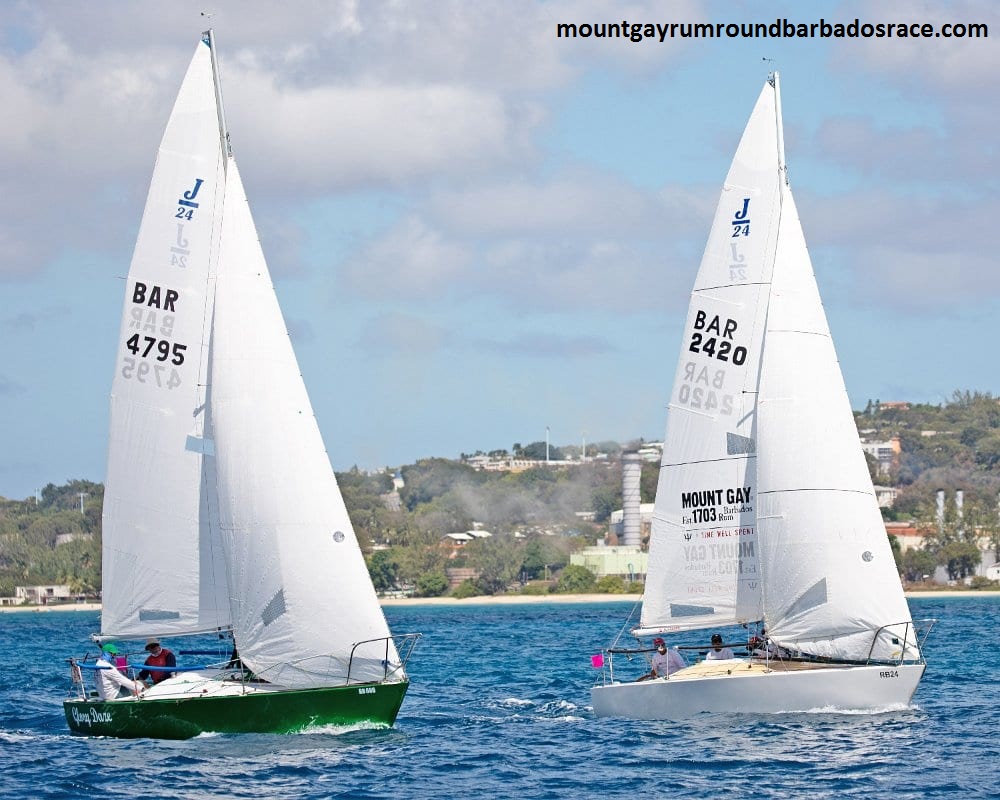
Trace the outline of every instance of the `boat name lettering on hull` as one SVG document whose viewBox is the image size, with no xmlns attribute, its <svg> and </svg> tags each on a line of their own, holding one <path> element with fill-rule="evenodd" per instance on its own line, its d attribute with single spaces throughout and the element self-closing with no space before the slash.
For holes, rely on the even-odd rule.
<svg viewBox="0 0 1000 800">
<path fill-rule="evenodd" d="M 885 671 L 880 671 L 879 676 L 881 678 L 898 678 L 899 674 L 898 670 L 883 670 Z"/>
<path fill-rule="evenodd" d="M 90 726 L 95 723 L 112 723 L 112 717 L 111 713 L 106 711 L 100 711 L 95 708 L 90 708 L 89 713 L 85 710 L 81 711 L 74 706 L 71 711 L 72 716 L 76 724 Z"/>
</svg>

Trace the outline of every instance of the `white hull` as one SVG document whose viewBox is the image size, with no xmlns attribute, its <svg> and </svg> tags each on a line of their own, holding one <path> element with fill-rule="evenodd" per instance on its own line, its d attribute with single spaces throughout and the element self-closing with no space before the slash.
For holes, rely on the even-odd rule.
<svg viewBox="0 0 1000 800">
<path fill-rule="evenodd" d="M 635 719 L 681 719 L 705 712 L 731 714 L 769 714 L 820 710 L 841 711 L 882 711 L 902 709 L 908 706 L 925 669 L 925 664 L 907 664 L 896 666 L 849 666 L 829 665 L 784 669 L 776 665 L 773 670 L 761 663 L 735 660 L 697 665 L 665 679 L 626 683 L 611 683 L 592 688 L 592 706 L 597 717 L 619 717 Z"/>
</svg>

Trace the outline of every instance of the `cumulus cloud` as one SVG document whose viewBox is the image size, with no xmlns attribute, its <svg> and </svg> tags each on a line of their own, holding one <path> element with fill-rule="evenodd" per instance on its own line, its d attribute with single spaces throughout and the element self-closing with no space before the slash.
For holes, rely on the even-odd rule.
<svg viewBox="0 0 1000 800">
<path fill-rule="evenodd" d="M 549 181 L 497 181 L 464 190 L 443 190 L 376 235 L 340 268 L 348 287 L 370 298 L 407 299 L 446 303 L 477 298 L 500 304 L 510 310 L 648 310 L 672 304 L 683 308 L 718 193 L 712 188 L 643 190 L 607 176 L 581 175 Z"/>
<path fill-rule="evenodd" d="M 530 156 L 527 131 L 535 124 L 532 114 L 520 116 L 497 96 L 459 86 L 448 85 L 290 88 L 279 89 L 270 74 L 242 74 L 226 97 L 234 99 L 229 121 L 239 159 L 269 190 L 301 196 L 374 184 L 402 188 L 416 179 L 475 173 L 518 162 Z"/>
<path fill-rule="evenodd" d="M 1000 69 L 1000 52 L 991 38 L 951 38 L 938 36 L 926 38 L 863 38 L 847 40 L 833 52 L 837 65 L 844 69 L 863 69 L 889 77 L 901 85 L 924 92 L 928 87 L 967 96 L 978 96 L 983 89 L 996 86 L 996 77 Z M 856 17 L 866 22 L 931 23 L 939 32 L 943 24 L 986 24 L 993 32 L 1000 28 L 1000 7 L 992 0 L 959 0 L 946 4 L 929 0 L 889 0 L 875 6 L 862 2 L 847 2 L 842 7 L 837 18 L 848 21 Z"/>
<path fill-rule="evenodd" d="M 810 246 L 817 251 L 833 253 L 842 273 L 836 278 L 841 287 L 851 286 L 851 302 L 894 307 L 909 313 L 925 313 L 929 310 L 947 314 L 967 308 L 971 301 L 1000 300 L 1000 276 L 996 268 L 996 260 L 982 233 L 1000 213 L 1000 200 L 984 202 L 955 194 L 916 195 L 882 189 L 823 196 L 807 193 L 799 194 L 801 215 Z"/>
<path fill-rule="evenodd" d="M 236 146 L 252 161 L 255 188 L 299 198 L 350 185 L 385 183 L 397 186 L 446 173 L 466 174 L 529 156 L 531 131 L 541 118 L 537 104 L 503 96 L 496 87 L 473 84 L 461 71 L 437 79 L 418 57 L 407 69 L 397 51 L 400 38 L 416 47 L 436 16 L 416 7 L 373 4 L 372 11 L 344 2 L 331 11 L 326 6 L 304 9 L 302 14 L 257 14 L 245 4 L 223 4 L 233 20 L 223 78 Z M 17 226 L 5 224 L 0 232 L 0 276 L 31 275 L 65 251 L 127 249 L 139 217 L 156 146 L 195 40 L 171 9 L 110 4 L 99 17 L 74 2 L 39 5 L 14 4 L 0 9 L 0 22 L 17 43 L 0 53 L 0 100 L 11 123 L 0 128 L 0 191 L 22 211 Z M 329 53 L 347 53 L 350 70 L 331 70 Z M 407 19 L 420 21 L 419 29 L 409 32 L 399 28 Z M 472 59 L 474 43 L 456 36 L 454 47 L 466 46 Z M 359 24 L 376 30 L 375 38 L 359 37 Z M 286 28 L 283 38 L 274 36 L 272 27 Z M 374 65 L 364 73 L 358 65 Z"/>
<path fill-rule="evenodd" d="M 417 218 L 409 216 L 401 220 L 381 237 L 371 242 L 345 267 L 344 279 L 350 289 L 368 297 L 392 296 L 412 298 L 419 301 L 430 299 L 460 284 L 472 257 L 463 245 L 448 240 L 439 232 Z"/>
<path fill-rule="evenodd" d="M 967 164 L 963 174 L 956 173 L 956 160 L 949 151 L 947 136 L 925 125 L 906 128 L 877 129 L 870 118 L 859 116 L 842 116 L 825 119 L 816 134 L 816 141 L 823 158 L 834 161 L 839 168 L 859 172 L 866 175 L 906 182 L 946 181 L 961 178 L 968 178 L 971 165 Z"/>
</svg>

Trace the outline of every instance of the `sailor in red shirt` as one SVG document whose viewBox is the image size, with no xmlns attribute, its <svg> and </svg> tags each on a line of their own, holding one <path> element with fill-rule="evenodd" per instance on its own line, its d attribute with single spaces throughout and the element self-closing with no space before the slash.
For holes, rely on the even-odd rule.
<svg viewBox="0 0 1000 800">
<path fill-rule="evenodd" d="M 148 666 L 165 667 L 176 667 L 176 659 L 173 653 L 169 650 L 161 647 L 159 640 L 155 638 L 149 638 L 144 649 L 150 653 L 144 663 Z M 150 679 L 154 685 L 174 675 L 173 671 L 155 670 L 142 670 L 139 674 L 139 679 L 143 681 Z"/>
</svg>

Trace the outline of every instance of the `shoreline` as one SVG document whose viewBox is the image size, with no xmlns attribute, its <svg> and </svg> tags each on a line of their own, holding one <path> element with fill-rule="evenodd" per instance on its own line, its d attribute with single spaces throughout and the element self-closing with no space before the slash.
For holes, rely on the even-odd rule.
<svg viewBox="0 0 1000 800">
<path fill-rule="evenodd" d="M 545 595 L 513 595 L 477 596 L 461 599 L 450 597 L 410 598 L 380 598 L 380 605 L 384 607 L 429 606 L 527 605 L 551 603 L 561 604 L 604 603 L 611 602 L 638 603 L 643 595 L 635 594 L 549 594 Z M 101 603 L 76 603 L 39 606 L 0 606 L 0 613 L 32 613 L 101 611 Z M 967 597 L 1000 597 L 1000 590 L 942 590 L 938 591 L 909 591 L 904 593 L 907 598 L 923 599 L 937 597 L 944 598 Z"/>
</svg>

